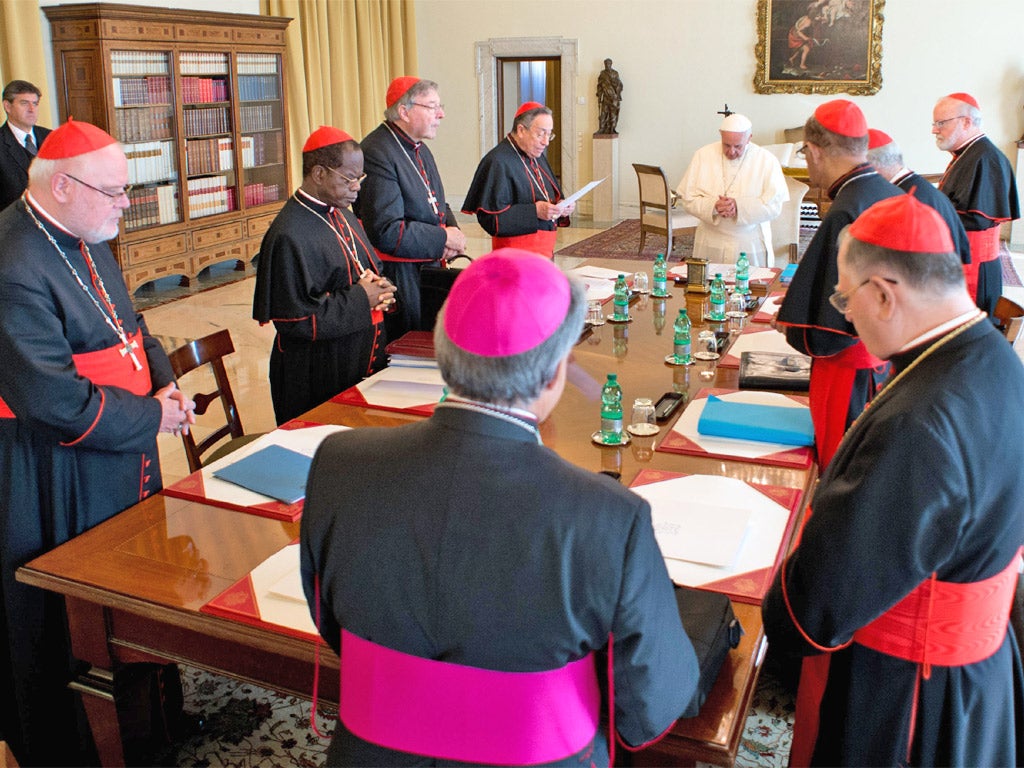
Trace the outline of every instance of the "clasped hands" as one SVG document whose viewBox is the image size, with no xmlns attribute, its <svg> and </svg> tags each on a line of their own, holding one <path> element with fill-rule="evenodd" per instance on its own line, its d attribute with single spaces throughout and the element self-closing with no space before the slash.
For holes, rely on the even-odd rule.
<svg viewBox="0 0 1024 768">
<path fill-rule="evenodd" d="M 732 198 L 719 196 L 715 204 L 714 211 L 716 215 L 722 218 L 735 218 L 737 215 L 737 210 L 736 201 Z"/>
<path fill-rule="evenodd" d="M 156 392 L 153 397 L 161 404 L 162 414 L 159 432 L 175 434 L 188 434 L 190 426 L 195 424 L 195 402 L 177 388 L 175 383 L 171 382 Z"/>
<path fill-rule="evenodd" d="M 395 294 L 397 289 L 387 278 L 367 270 L 359 279 L 358 284 L 366 292 L 371 309 L 384 311 L 396 302 Z"/>
</svg>

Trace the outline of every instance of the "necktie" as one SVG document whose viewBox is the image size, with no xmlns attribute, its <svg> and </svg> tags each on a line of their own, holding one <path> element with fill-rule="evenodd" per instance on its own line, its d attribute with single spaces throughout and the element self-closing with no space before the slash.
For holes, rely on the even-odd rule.
<svg viewBox="0 0 1024 768">
<path fill-rule="evenodd" d="M 37 153 L 37 148 L 31 134 L 27 134 L 25 140 L 25 147 L 28 152 L 34 157 Z"/>
</svg>

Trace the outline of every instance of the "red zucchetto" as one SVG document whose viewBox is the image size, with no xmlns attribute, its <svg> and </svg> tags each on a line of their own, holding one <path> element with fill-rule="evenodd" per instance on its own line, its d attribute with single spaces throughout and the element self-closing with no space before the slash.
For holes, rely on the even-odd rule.
<svg viewBox="0 0 1024 768">
<path fill-rule="evenodd" d="M 842 99 L 836 99 L 820 105 L 814 112 L 815 119 L 827 130 L 839 135 L 854 138 L 866 136 L 868 132 L 868 127 L 862 111 L 852 102 Z"/>
<path fill-rule="evenodd" d="M 916 253 L 949 253 L 955 251 L 949 227 L 938 212 L 931 207 L 918 201 L 912 191 L 908 194 L 898 195 L 876 203 L 863 212 L 850 226 L 849 235 L 859 241 L 897 251 Z"/>
<path fill-rule="evenodd" d="M 51 132 L 43 142 L 36 157 L 47 160 L 67 159 L 98 150 L 118 142 L 111 135 L 94 125 L 70 118 L 67 122 Z"/>
<path fill-rule="evenodd" d="M 883 131 L 875 129 L 869 129 L 868 134 L 869 139 L 868 148 L 870 150 L 876 149 L 887 145 L 893 142 L 893 139 Z"/>
<path fill-rule="evenodd" d="M 302 148 L 302 152 L 306 153 L 323 147 L 348 141 L 354 141 L 353 137 L 347 133 L 331 126 L 321 126 L 309 136 Z"/>
<path fill-rule="evenodd" d="M 389 108 L 405 95 L 421 78 L 410 76 L 403 76 L 394 79 L 390 84 L 387 90 L 386 97 L 386 106 Z"/>
<path fill-rule="evenodd" d="M 980 106 L 974 97 L 969 94 L 962 92 L 948 94 L 947 98 L 956 100 L 967 104 L 975 108 L 980 110 Z"/>
<path fill-rule="evenodd" d="M 476 260 L 455 279 L 444 309 L 444 330 L 454 345 L 468 352 L 485 357 L 502 357 L 520 354 L 536 347 L 551 337 L 564 321 L 570 306 L 570 287 L 568 278 L 553 262 L 534 253 L 514 248 L 501 248 Z"/>
<path fill-rule="evenodd" d="M 545 105 L 534 101 L 530 101 L 522 104 L 514 115 L 517 118 L 526 112 L 536 109 L 542 109 Z"/>
</svg>

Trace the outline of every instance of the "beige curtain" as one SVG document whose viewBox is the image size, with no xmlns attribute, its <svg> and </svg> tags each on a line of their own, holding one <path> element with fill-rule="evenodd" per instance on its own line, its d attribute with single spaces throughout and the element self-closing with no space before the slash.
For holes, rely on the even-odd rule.
<svg viewBox="0 0 1024 768">
<path fill-rule="evenodd" d="M 359 140 L 382 121 L 386 88 L 394 77 L 417 74 L 414 0 L 260 0 L 263 15 L 292 17 L 287 29 L 286 84 L 293 188 L 301 182 L 301 147 L 310 133 L 321 125 L 331 125 L 349 133 Z"/>
<path fill-rule="evenodd" d="M 46 94 L 47 82 L 45 57 L 50 51 L 43 52 L 41 15 L 38 0 L 0 0 L 0 87 L 13 79 L 26 80 L 33 83 L 43 92 L 38 115 L 38 124 L 45 127 L 55 127 L 50 107 L 54 94 Z M 0 122 L 6 116 L 0 115 Z"/>
</svg>

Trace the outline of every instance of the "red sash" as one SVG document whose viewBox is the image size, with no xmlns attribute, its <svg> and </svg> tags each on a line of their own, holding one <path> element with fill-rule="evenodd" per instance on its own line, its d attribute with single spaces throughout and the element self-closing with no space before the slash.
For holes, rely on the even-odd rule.
<svg viewBox="0 0 1024 768">
<path fill-rule="evenodd" d="M 539 230 L 531 234 L 509 237 L 492 237 L 492 248 L 495 250 L 508 247 L 530 251 L 551 259 L 553 258 L 557 235 L 557 230 Z"/>
<path fill-rule="evenodd" d="M 971 258 L 971 263 L 963 266 L 967 288 L 972 300 L 976 300 L 979 280 L 979 270 L 982 263 L 995 260 L 999 257 L 999 227 L 995 226 L 985 230 L 966 232 L 970 246 Z"/>
<path fill-rule="evenodd" d="M 855 344 L 832 356 L 814 358 L 809 390 L 809 405 L 814 426 L 818 457 L 819 471 L 823 471 L 833 456 L 845 432 L 850 398 L 855 376 L 858 370 L 877 368 L 885 362 L 870 354 L 859 339 Z"/>
<path fill-rule="evenodd" d="M 539 672 L 501 672 L 423 658 L 395 651 L 341 630 L 341 698 L 339 717 L 346 727 L 361 739 L 392 749 L 449 760 L 481 764 L 536 764 L 560 760 L 587 747 L 598 730 L 600 696 L 592 654 L 558 669 Z"/>
<path fill-rule="evenodd" d="M 135 334 L 129 337 L 129 341 L 137 345 L 132 349 L 141 366 L 141 370 L 136 371 L 131 356 L 126 354 L 122 356 L 123 346 L 119 343 L 105 349 L 72 355 L 73 362 L 79 375 L 89 380 L 97 386 L 117 386 L 139 396 L 148 395 L 152 387 L 149 367 L 143 344 L 141 330 L 136 330 Z M 0 397 L 0 418 L 15 418 L 15 415 Z"/>
</svg>

